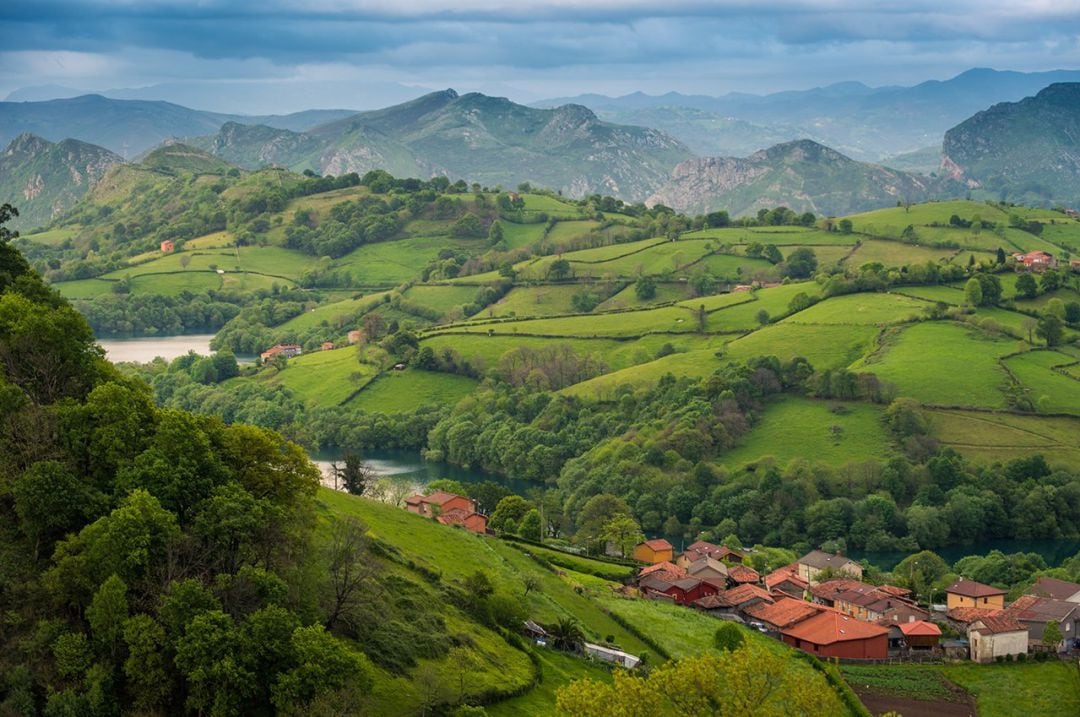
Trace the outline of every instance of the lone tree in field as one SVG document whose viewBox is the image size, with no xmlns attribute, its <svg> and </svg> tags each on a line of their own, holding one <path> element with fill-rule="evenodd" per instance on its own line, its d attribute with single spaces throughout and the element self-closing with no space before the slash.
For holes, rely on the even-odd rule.
<svg viewBox="0 0 1080 717">
<path fill-rule="evenodd" d="M 1038 322 L 1035 332 L 1040 338 L 1044 339 L 1048 347 L 1055 346 L 1061 343 L 1064 334 L 1063 327 L 1063 322 L 1058 317 L 1051 315 L 1044 315 Z"/>
<path fill-rule="evenodd" d="M 558 259 L 550 265 L 547 275 L 549 279 L 558 281 L 568 278 L 571 274 L 571 266 L 569 260 L 565 259 Z"/>
<path fill-rule="evenodd" d="M 1016 289 L 1017 295 L 1027 299 L 1031 299 L 1036 297 L 1038 293 L 1038 288 L 1035 278 L 1029 273 L 1023 273 L 1018 276 L 1016 282 Z"/>
<path fill-rule="evenodd" d="M 716 648 L 722 651 L 733 651 L 743 646 L 745 641 L 745 637 L 741 629 L 733 623 L 729 622 L 724 622 L 719 626 L 714 635 L 714 644 Z"/>
<path fill-rule="evenodd" d="M 976 277 L 972 277 L 965 285 L 965 302 L 970 306 L 975 307 L 981 305 L 983 298 L 982 286 Z"/>
</svg>

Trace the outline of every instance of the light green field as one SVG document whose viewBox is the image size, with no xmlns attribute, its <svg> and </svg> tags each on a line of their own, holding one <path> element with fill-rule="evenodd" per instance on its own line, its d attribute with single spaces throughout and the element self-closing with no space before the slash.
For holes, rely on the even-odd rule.
<svg viewBox="0 0 1080 717">
<path fill-rule="evenodd" d="M 290 279 L 295 279 L 314 266 L 318 260 L 312 256 L 284 248 L 268 246 L 179 252 L 165 255 L 148 262 L 106 274 L 104 278 L 121 278 L 125 275 L 136 276 L 144 274 L 158 274 L 168 272 L 195 272 L 201 270 L 211 270 L 211 265 L 227 272 L 249 272 Z M 186 258 L 189 262 L 186 269 L 181 262 Z"/>
<path fill-rule="evenodd" d="M 277 326 L 283 331 L 300 332 L 322 325 L 325 321 L 329 325 L 346 331 L 352 328 L 347 326 L 347 321 L 351 318 L 363 313 L 382 303 L 388 292 L 382 292 L 358 298 L 352 298 L 321 305 L 299 315 Z"/>
<path fill-rule="evenodd" d="M 51 246 L 56 246 L 68 239 L 72 239 L 79 234 L 79 227 L 65 227 L 57 228 L 31 234 L 26 234 L 21 237 L 28 241 Z"/>
<path fill-rule="evenodd" d="M 918 317 L 929 304 L 925 301 L 893 293 L 864 293 L 837 296 L 818 303 L 790 317 L 784 321 L 811 324 L 868 324 L 877 325 L 902 322 Z"/>
<path fill-rule="evenodd" d="M 552 284 L 539 286 L 522 286 L 516 287 L 500 300 L 489 306 L 487 310 L 481 312 L 481 316 L 494 316 L 499 317 L 512 316 L 546 316 L 570 314 L 576 312 L 572 304 L 573 295 L 580 291 L 593 291 L 601 294 L 605 293 L 605 285 Z"/>
<path fill-rule="evenodd" d="M 717 461 L 730 467 L 739 467 L 767 456 L 775 457 L 781 465 L 798 458 L 833 465 L 868 460 L 883 461 L 895 452 L 881 421 L 882 407 L 864 403 L 827 401 L 788 397 L 768 405 L 759 421 L 734 449 L 720 455 Z M 841 412 L 833 412 L 837 406 Z"/>
<path fill-rule="evenodd" d="M 543 235 L 545 223 L 521 224 L 500 220 L 503 231 L 504 237 L 509 248 L 514 249 L 526 246 L 534 243 L 540 240 Z"/>
<path fill-rule="evenodd" d="M 714 332 L 728 332 L 747 331 L 758 327 L 757 314 L 763 309 L 774 319 L 787 315 L 792 298 L 803 292 L 810 297 L 819 296 L 822 288 L 815 282 L 801 282 L 756 290 L 752 293 L 753 301 L 742 301 L 717 310 L 710 311 L 710 303 L 697 299 L 680 302 L 679 306 L 695 309 L 704 303 L 708 312 L 707 329 Z M 727 296 L 743 296 L 748 295 L 741 293 Z"/>
<path fill-rule="evenodd" d="M 1021 230 L 1012 228 L 1006 228 L 1006 236 L 1009 241 L 1023 252 L 1027 252 L 1039 250 L 1047 252 L 1060 258 L 1061 250 L 1058 246 L 1042 238 Z M 1006 251 L 1008 254 L 1008 247 Z"/>
<path fill-rule="evenodd" d="M 612 681 L 612 671 L 596 663 L 564 653 L 546 649 L 540 649 L 535 652 L 541 663 L 543 679 L 537 686 L 522 696 L 491 705 L 485 706 L 485 714 L 491 717 L 535 717 L 551 714 L 555 704 L 557 691 L 574 680 L 588 678 L 596 682 L 608 683 Z"/>
<path fill-rule="evenodd" d="M 453 309 L 472 302 L 476 296 L 478 287 L 451 285 L 414 285 L 405 292 L 404 296 L 408 301 L 433 310 L 446 314 Z"/>
<path fill-rule="evenodd" d="M 999 357 L 1024 347 L 1020 342 L 992 337 L 976 329 L 956 323 L 939 321 L 918 323 L 903 329 L 889 339 L 882 351 L 856 366 L 858 370 L 872 372 L 882 380 L 894 384 L 900 396 L 908 396 L 927 404 L 935 405 L 1001 408 L 1005 405 L 1003 390 L 1008 378 L 998 362 Z"/>
<path fill-rule="evenodd" d="M 660 332 L 684 332 L 697 330 L 692 312 L 679 305 L 646 310 L 614 313 L 498 322 L 478 322 L 457 326 L 452 331 L 459 332 L 505 335 L 526 335 L 556 337 L 631 337 Z M 441 331 L 437 327 L 433 333 Z"/>
<path fill-rule="evenodd" d="M 1080 457 L 1080 419 L 1063 417 L 1050 417 L 1008 413 L 997 413 L 943 409 L 927 409 L 926 414 L 930 420 L 932 435 L 944 445 L 951 447 L 968 458 L 988 462 L 1003 462 L 1017 457 L 1038 454 L 1044 455 L 1050 463 L 1061 462 L 1074 464 Z"/>
<path fill-rule="evenodd" d="M 461 242 L 456 242 L 445 237 L 427 236 L 363 245 L 335 262 L 333 268 L 347 270 L 356 282 L 370 284 L 397 284 L 413 278 L 420 273 L 425 266 L 436 258 L 442 249 L 458 246 Z"/>
<path fill-rule="evenodd" d="M 660 240 L 646 240 L 642 242 L 612 245 L 563 254 L 561 258 L 570 261 L 574 276 L 601 278 L 606 276 L 623 277 L 636 277 L 640 275 L 664 275 L 673 273 L 696 262 L 708 253 L 705 240 L 683 240 L 676 242 Z M 522 278 L 542 279 L 547 277 L 550 265 L 561 257 L 554 255 L 520 266 L 519 271 Z M 757 261 L 743 258 L 738 261 L 752 265 Z M 761 265 L 769 265 L 762 260 Z M 649 248 L 641 249 L 642 244 Z"/>
<path fill-rule="evenodd" d="M 786 257 L 793 251 L 800 248 L 807 248 L 813 251 L 818 263 L 819 271 L 841 263 L 844 260 L 856 249 L 851 245 L 830 245 L 824 246 L 802 245 L 800 246 L 793 246 L 781 247 L 782 254 Z M 856 263 L 855 266 L 861 265 Z"/>
<path fill-rule="evenodd" d="M 702 378 L 709 375 L 722 365 L 716 356 L 716 349 L 709 348 L 670 355 L 645 363 L 618 370 L 574 385 L 562 390 L 564 394 L 604 400 L 609 400 L 615 396 L 615 390 L 621 385 L 626 384 L 638 388 L 651 386 L 657 383 L 664 375 L 671 374 L 678 378 L 683 377 Z"/>
<path fill-rule="evenodd" d="M 768 261 L 729 254 L 709 254 L 679 272 L 680 277 L 690 275 L 699 270 L 707 270 L 718 278 L 729 281 L 747 281 L 752 278 L 765 280 L 775 280 L 779 278 L 778 270 Z"/>
<path fill-rule="evenodd" d="M 1080 416 L 1080 380 L 1055 372 L 1052 367 L 1075 362 L 1072 358 L 1056 352 L 1039 350 L 1029 352 L 1005 359 L 1005 364 L 1025 389 L 1030 391 L 1030 397 L 1039 413 L 1060 413 Z"/>
<path fill-rule="evenodd" d="M 272 368 L 265 369 L 259 376 L 271 384 L 286 386 L 298 399 L 321 406 L 339 405 L 355 392 L 373 380 L 378 370 L 369 364 L 362 364 L 358 361 L 356 347 L 348 346 L 338 349 L 308 353 L 289 360 L 285 369 L 279 372 Z"/>
<path fill-rule="evenodd" d="M 853 245 L 858 237 L 839 233 L 794 226 L 775 226 L 777 227 L 721 228 L 705 229 L 681 234 L 682 239 L 713 239 L 715 243 L 733 245 L 756 243 L 764 245 L 772 244 L 780 247 L 783 254 L 788 252 L 783 247 L 790 245 L 807 245 L 815 247 L 829 245 Z"/>
<path fill-rule="evenodd" d="M 191 271 L 182 273 L 160 274 L 143 274 L 131 277 L 130 285 L 131 293 L 149 293 L 174 296 L 186 291 L 196 293 L 226 288 L 225 278 L 210 271 Z M 268 288 L 275 282 L 288 286 L 288 281 L 255 275 L 235 274 L 230 277 L 231 288 L 242 290 L 250 286 L 251 289 Z"/>
<path fill-rule="evenodd" d="M 360 197 L 371 193 L 366 186 L 359 185 L 354 187 L 348 187 L 299 198 L 293 200 L 287 205 L 288 219 L 298 210 L 305 209 L 315 212 L 321 217 L 328 213 L 333 206 L 348 201 L 354 201 Z"/>
<path fill-rule="evenodd" d="M 686 300 L 689 288 L 686 284 L 677 282 L 656 282 L 656 295 L 653 299 L 647 300 L 639 299 L 636 294 L 634 283 L 631 282 L 624 288 L 599 305 L 596 310 L 601 311 L 635 308 L 642 308 L 650 305 Z"/>
<path fill-rule="evenodd" d="M 114 282 L 98 279 L 83 279 L 56 283 L 51 285 L 67 299 L 87 299 L 102 295 L 111 293 Z"/>
<path fill-rule="evenodd" d="M 579 207 L 568 204 L 554 197 L 538 194 L 527 193 L 521 195 L 526 212 L 544 212 L 550 216 L 559 218 L 580 216 L 582 211 Z"/>
<path fill-rule="evenodd" d="M 977 215 L 984 221 L 998 222 L 1007 221 L 1007 214 L 998 208 L 979 202 L 957 200 L 953 201 L 931 202 L 913 205 L 909 208 L 899 207 L 887 208 L 849 216 L 856 231 L 890 237 L 898 237 L 906 225 L 922 226 L 936 222 L 947 226 L 950 216 L 955 214 L 969 221 Z"/>
<path fill-rule="evenodd" d="M 867 263 L 877 262 L 890 267 L 917 264 L 951 258 L 957 250 L 908 245 L 904 243 L 877 239 L 866 239 L 844 263 L 850 266 L 857 267 Z M 992 255 L 987 254 L 988 259 Z"/>
<path fill-rule="evenodd" d="M 895 292 L 933 302 L 943 302 L 957 307 L 965 301 L 963 289 L 946 285 L 937 285 L 935 286 L 907 286 L 896 288 Z"/>
<path fill-rule="evenodd" d="M 1044 226 L 1041 237 L 1049 242 L 1065 247 L 1075 255 L 1080 254 L 1080 222 L 1066 219 L 1058 219 L 1056 224 Z"/>
<path fill-rule="evenodd" d="M 444 236 L 449 235 L 455 220 L 451 219 L 430 219 L 423 218 L 410 220 L 404 227 L 404 232 L 410 235 L 417 236 Z"/>
<path fill-rule="evenodd" d="M 368 385 L 347 404 L 351 407 L 371 413 L 393 414 L 410 412 L 424 405 L 452 405 L 471 392 L 477 385 L 476 380 L 465 377 L 410 368 L 404 371 L 393 371 L 385 372 Z"/>
<path fill-rule="evenodd" d="M 995 252 L 999 246 L 1008 252 L 1011 247 L 1010 243 L 989 229 L 982 229 L 977 232 L 971 229 L 944 226 L 939 227 L 920 226 L 915 229 L 918 243 L 926 245 L 953 244 L 961 248 L 985 252 Z"/>
<path fill-rule="evenodd" d="M 219 231 L 189 240 L 184 243 L 184 251 L 201 250 L 221 248 L 233 246 L 234 239 L 231 233 L 227 231 Z"/>
<path fill-rule="evenodd" d="M 770 325 L 731 341 L 724 349 L 723 358 L 744 361 L 752 357 L 774 355 L 783 362 L 798 356 L 805 358 L 818 370 L 844 368 L 856 361 L 872 349 L 878 330 L 874 326 L 820 325 L 807 325 L 786 321 Z"/>
<path fill-rule="evenodd" d="M 557 245 L 563 245 L 571 243 L 574 240 L 588 235 L 590 231 L 599 227 L 600 223 L 593 220 L 585 220 L 581 221 L 561 221 L 557 223 L 547 235 L 546 240 Z"/>
</svg>

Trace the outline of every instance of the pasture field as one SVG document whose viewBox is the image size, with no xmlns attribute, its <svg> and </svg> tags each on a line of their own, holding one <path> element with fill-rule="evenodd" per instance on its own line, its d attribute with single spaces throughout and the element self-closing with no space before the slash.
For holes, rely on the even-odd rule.
<svg viewBox="0 0 1080 717">
<path fill-rule="evenodd" d="M 552 284 L 537 286 L 519 286 L 514 288 L 498 301 L 489 306 L 478 315 L 484 317 L 529 316 L 551 316 L 575 313 L 572 301 L 575 294 L 582 291 L 594 292 L 604 297 L 611 289 L 607 284 L 597 283 L 589 285 L 573 284 Z"/>
<path fill-rule="evenodd" d="M 900 242 L 877 239 L 867 239 L 844 261 L 847 265 L 857 267 L 867 263 L 878 262 L 886 266 L 900 266 L 914 264 L 922 264 L 929 261 L 936 262 L 943 259 L 950 259 L 958 252 L 953 249 L 943 249 L 905 244 Z M 988 258 L 992 255 L 987 254 Z"/>
<path fill-rule="evenodd" d="M 776 268 L 766 260 L 728 254 L 718 254 L 714 253 L 705 255 L 683 268 L 680 274 L 691 274 L 697 270 L 707 270 L 720 279 L 734 282 L 742 280 L 746 281 L 751 277 L 760 278 L 764 280 L 775 280 L 779 278 L 779 274 Z"/>
<path fill-rule="evenodd" d="M 348 271 L 356 282 L 363 284 L 399 284 L 415 277 L 427 264 L 436 259 L 440 251 L 448 247 L 454 247 L 461 243 L 444 237 L 425 236 L 363 245 L 333 263 L 334 269 Z"/>
<path fill-rule="evenodd" d="M 1030 392 L 1030 398 L 1040 413 L 1058 413 L 1080 416 L 1080 380 L 1059 373 L 1053 370 L 1054 366 L 1074 363 L 1073 359 L 1063 354 L 1051 351 L 1032 351 L 1005 359 L 1005 364 L 1022 386 Z"/>
<path fill-rule="evenodd" d="M 383 303 L 388 292 L 381 292 L 362 297 L 346 299 L 320 305 L 305 312 L 281 324 L 277 328 L 283 331 L 291 331 L 300 332 L 321 325 L 325 322 L 329 325 L 342 329 L 346 334 L 352 327 L 347 324 L 356 317 Z"/>
<path fill-rule="evenodd" d="M 233 246 L 235 241 L 231 233 L 227 231 L 218 231 L 195 238 L 185 242 L 183 251 L 203 250 L 224 248 Z"/>
<path fill-rule="evenodd" d="M 434 219 L 422 218 L 420 219 L 412 219 L 406 224 L 403 231 L 407 234 L 413 236 L 446 236 L 450 234 L 454 220 L 450 219 Z"/>
<path fill-rule="evenodd" d="M 1005 231 L 1007 240 L 1021 251 L 1026 252 L 1041 250 L 1054 255 L 1060 255 L 1061 248 L 1047 240 L 1022 230 L 1008 227 Z M 1008 247 L 1005 247 L 1007 253 L 1009 253 Z"/>
<path fill-rule="evenodd" d="M 853 245 L 858 237 L 852 235 L 794 226 L 777 226 L 773 227 L 748 227 L 712 228 L 683 233 L 681 239 L 713 239 L 715 244 L 744 245 L 752 243 L 759 243 L 763 245 L 773 244 L 780 248 L 782 252 L 786 253 L 783 247 L 791 245 L 828 246 L 828 245 L 847 246 Z"/>
<path fill-rule="evenodd" d="M 543 212 L 552 217 L 563 218 L 575 218 L 581 215 L 582 211 L 579 207 L 568 204 L 555 197 L 539 194 L 528 193 L 520 195 L 524 203 L 524 210 L 530 212 Z"/>
<path fill-rule="evenodd" d="M 1012 248 L 1010 242 L 988 229 L 976 230 L 944 226 L 940 227 L 921 226 L 915 229 L 918 243 L 928 245 L 954 244 L 960 248 L 982 252 L 991 252 L 996 254 L 996 250 L 999 246 L 1007 252 Z"/>
<path fill-rule="evenodd" d="M 478 291 L 477 287 L 454 285 L 413 285 L 403 295 L 406 300 L 432 310 L 441 312 L 444 316 L 452 309 L 472 302 Z"/>
<path fill-rule="evenodd" d="M 20 237 L 25 240 L 50 246 L 57 246 L 69 239 L 73 239 L 78 235 L 80 228 L 76 226 L 66 226 L 29 234 L 24 234 Z"/>
<path fill-rule="evenodd" d="M 371 193 L 366 186 L 359 185 L 352 187 L 347 187 L 298 198 L 291 200 L 286 207 L 289 220 L 299 210 L 305 209 L 313 212 L 321 217 L 326 215 L 333 206 L 348 201 L 353 201 Z"/>
<path fill-rule="evenodd" d="M 786 258 L 793 251 L 800 248 L 807 248 L 813 251 L 818 263 L 819 270 L 839 264 L 852 254 L 857 248 L 853 245 L 841 245 L 836 245 L 817 246 L 813 245 L 797 245 L 780 247 L 782 255 Z"/>
<path fill-rule="evenodd" d="M 1064 417 L 1050 417 L 1000 412 L 968 411 L 945 409 L 927 409 L 925 413 L 929 419 L 932 435 L 943 444 L 956 450 L 967 458 L 987 462 L 1006 461 L 1016 457 L 1042 453 L 1051 463 L 1080 461 L 1080 419 Z"/>
<path fill-rule="evenodd" d="M 873 348 L 878 329 L 868 325 L 857 326 L 839 325 L 809 325 L 786 321 L 769 325 L 731 341 L 724 348 L 722 358 L 737 361 L 743 361 L 758 356 L 774 355 L 784 362 L 798 356 L 805 358 L 818 370 L 845 368 L 865 355 Z"/>
<path fill-rule="evenodd" d="M 999 222 L 1008 220 L 1007 214 L 997 207 L 980 202 L 957 200 L 951 201 L 928 202 L 907 207 L 891 207 L 849 216 L 856 231 L 871 234 L 877 233 L 882 236 L 898 236 L 905 226 L 912 225 L 918 227 L 936 222 L 946 226 L 953 213 L 969 221 L 977 214 L 985 221 Z M 894 227 L 897 233 L 892 233 Z"/>
<path fill-rule="evenodd" d="M 1023 348 L 1020 342 L 990 336 L 975 328 L 952 322 L 937 321 L 917 323 L 897 331 L 887 339 L 881 350 L 854 366 L 858 370 L 871 372 L 897 387 L 898 395 L 911 397 L 925 404 L 935 405 L 1003 408 L 1005 404 L 1003 391 L 1007 383 L 1007 375 L 999 363 L 999 357 Z"/>
<path fill-rule="evenodd" d="M 634 337 L 657 332 L 681 332 L 696 331 L 697 328 L 692 311 L 680 306 L 669 306 L 652 309 L 614 313 L 492 322 L 477 322 L 456 326 L 451 330 L 459 332 L 506 335 L 528 335 L 550 337 Z M 434 327 L 430 334 L 436 334 L 442 331 L 439 327 Z"/>
<path fill-rule="evenodd" d="M 195 293 L 225 288 L 226 282 L 223 276 L 209 271 L 193 271 L 180 273 L 144 274 L 129 277 L 131 293 L 150 293 L 175 296 L 187 291 Z M 274 282 L 287 285 L 290 283 L 279 279 L 271 279 L 267 282 L 262 281 L 269 278 L 256 275 L 234 274 L 229 277 L 233 288 L 243 288 L 250 285 L 251 288 L 269 288 Z"/>
<path fill-rule="evenodd" d="M 576 221 L 561 221 L 555 224 L 553 228 L 549 231 L 546 237 L 546 241 L 556 245 L 564 245 L 569 243 L 578 238 L 586 236 L 593 230 L 599 228 L 600 223 L 594 220 L 580 220 Z"/>
<path fill-rule="evenodd" d="M 932 286 L 903 286 L 895 288 L 893 292 L 933 302 L 942 302 L 954 306 L 964 303 L 964 295 L 963 288 L 947 285 L 934 285 Z"/>
<path fill-rule="evenodd" d="M 752 301 L 738 301 L 731 299 L 729 304 L 710 311 L 711 303 L 697 299 L 680 302 L 679 306 L 695 309 L 704 303 L 707 313 L 707 330 L 713 332 L 739 332 L 753 330 L 760 325 L 757 319 L 758 312 L 765 310 L 773 320 L 789 314 L 791 300 L 800 293 L 804 293 L 811 297 L 819 295 L 822 288 L 814 282 L 801 282 L 755 290 L 751 295 Z M 740 293 L 729 295 L 720 295 L 724 297 L 745 296 L 749 294 Z"/>
<path fill-rule="evenodd" d="M 768 404 L 758 423 L 744 436 L 740 445 L 718 457 L 719 462 L 734 469 L 768 456 L 774 457 L 782 465 L 799 458 L 832 465 L 837 465 L 864 460 L 883 460 L 894 452 L 881 420 L 882 407 L 866 403 L 831 401 L 787 397 Z"/>
<path fill-rule="evenodd" d="M 717 358 L 715 349 L 709 348 L 677 353 L 608 373 L 563 389 L 560 393 L 603 400 L 611 400 L 615 395 L 615 391 L 620 385 L 625 384 L 638 388 L 648 387 L 656 383 L 667 373 L 679 377 L 704 378 L 720 367 L 720 362 Z"/>
<path fill-rule="evenodd" d="M 501 225 L 505 239 L 509 248 L 514 249 L 523 247 L 537 242 L 542 238 L 546 223 L 520 224 L 503 220 L 499 220 Z"/>
<path fill-rule="evenodd" d="M 596 310 L 601 311 L 635 308 L 642 308 L 657 304 L 680 301 L 686 299 L 689 289 L 687 284 L 679 282 L 656 282 L 656 294 L 653 299 L 645 300 L 637 298 L 634 282 L 630 282 L 623 289 L 610 297 L 599 305 Z"/>
<path fill-rule="evenodd" d="M 191 273 L 221 269 L 227 272 L 245 272 L 261 274 L 276 278 L 295 279 L 316 265 L 317 258 L 295 251 L 278 247 L 269 246 L 265 247 L 239 247 L 186 251 L 162 255 L 153 260 L 106 274 L 103 278 L 122 278 L 126 276 L 134 277 L 146 274 Z M 182 264 L 186 259 L 187 267 Z"/>
<path fill-rule="evenodd" d="M 704 307 L 706 312 L 710 313 L 748 302 L 760 301 L 757 295 L 764 295 L 764 292 L 771 292 L 773 289 L 763 289 L 755 292 L 745 291 L 691 298 L 680 301 L 675 305 L 694 310 Z"/>
<path fill-rule="evenodd" d="M 1080 221 L 1059 219 L 1055 225 L 1045 225 L 1041 237 L 1045 240 L 1059 246 L 1065 247 L 1075 254 L 1080 254 Z"/>
<path fill-rule="evenodd" d="M 919 317 L 928 306 L 928 302 L 895 293 L 865 293 L 837 296 L 818 303 L 786 319 L 784 321 L 809 324 L 857 324 L 878 325 L 904 322 Z"/>
<path fill-rule="evenodd" d="M 321 406 L 332 406 L 341 404 L 355 392 L 373 380 L 378 372 L 377 368 L 369 364 L 360 364 L 356 347 L 348 346 L 337 349 L 307 353 L 289 360 L 285 369 L 279 372 L 273 368 L 264 369 L 257 377 L 269 383 L 286 387 L 298 398 L 306 402 Z"/>
<path fill-rule="evenodd" d="M 392 414 L 397 413 L 407 413 L 426 405 L 452 405 L 473 391 L 477 384 L 475 380 L 463 376 L 425 371 L 411 368 L 404 371 L 393 371 L 385 372 L 363 387 L 362 391 L 348 402 L 348 406 L 372 413 Z"/>
<path fill-rule="evenodd" d="M 114 282 L 93 278 L 53 283 L 51 287 L 57 290 L 67 299 L 88 299 L 111 293 Z"/>
</svg>

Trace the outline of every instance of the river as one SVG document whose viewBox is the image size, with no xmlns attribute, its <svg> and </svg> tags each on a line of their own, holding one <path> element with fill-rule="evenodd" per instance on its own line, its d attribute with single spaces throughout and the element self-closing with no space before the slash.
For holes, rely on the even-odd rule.
<svg viewBox="0 0 1080 717">
<path fill-rule="evenodd" d="M 188 334 L 173 336 L 128 338 L 118 339 L 101 339 L 97 342 L 105 349 L 107 358 L 113 362 L 129 362 L 146 363 L 160 357 L 170 361 L 191 351 L 201 355 L 209 355 L 211 352 L 209 344 L 215 334 Z"/>
<path fill-rule="evenodd" d="M 425 461 L 419 451 L 403 450 L 384 450 L 380 451 L 365 451 L 363 464 L 379 476 L 397 483 L 407 484 L 415 490 L 420 491 L 430 482 L 437 479 L 446 478 L 465 483 L 495 482 L 520 495 L 524 495 L 528 489 L 539 487 L 530 481 L 508 479 L 476 469 L 469 469 L 443 462 Z M 322 451 L 312 454 L 311 458 L 323 473 L 325 482 L 329 477 L 333 461 L 343 462 L 343 452 Z"/>
</svg>

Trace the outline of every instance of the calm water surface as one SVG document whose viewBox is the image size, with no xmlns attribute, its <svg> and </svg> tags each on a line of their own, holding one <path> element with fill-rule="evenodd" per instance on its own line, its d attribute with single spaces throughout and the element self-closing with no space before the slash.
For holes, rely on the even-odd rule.
<svg viewBox="0 0 1080 717">
<path fill-rule="evenodd" d="M 210 355 L 211 351 L 209 345 L 214 334 L 188 334 L 186 335 L 159 337 L 145 337 L 118 339 L 104 339 L 97 341 L 105 350 L 108 359 L 113 362 L 132 362 L 145 363 L 160 357 L 170 361 L 191 351 L 201 355 Z"/>
</svg>

